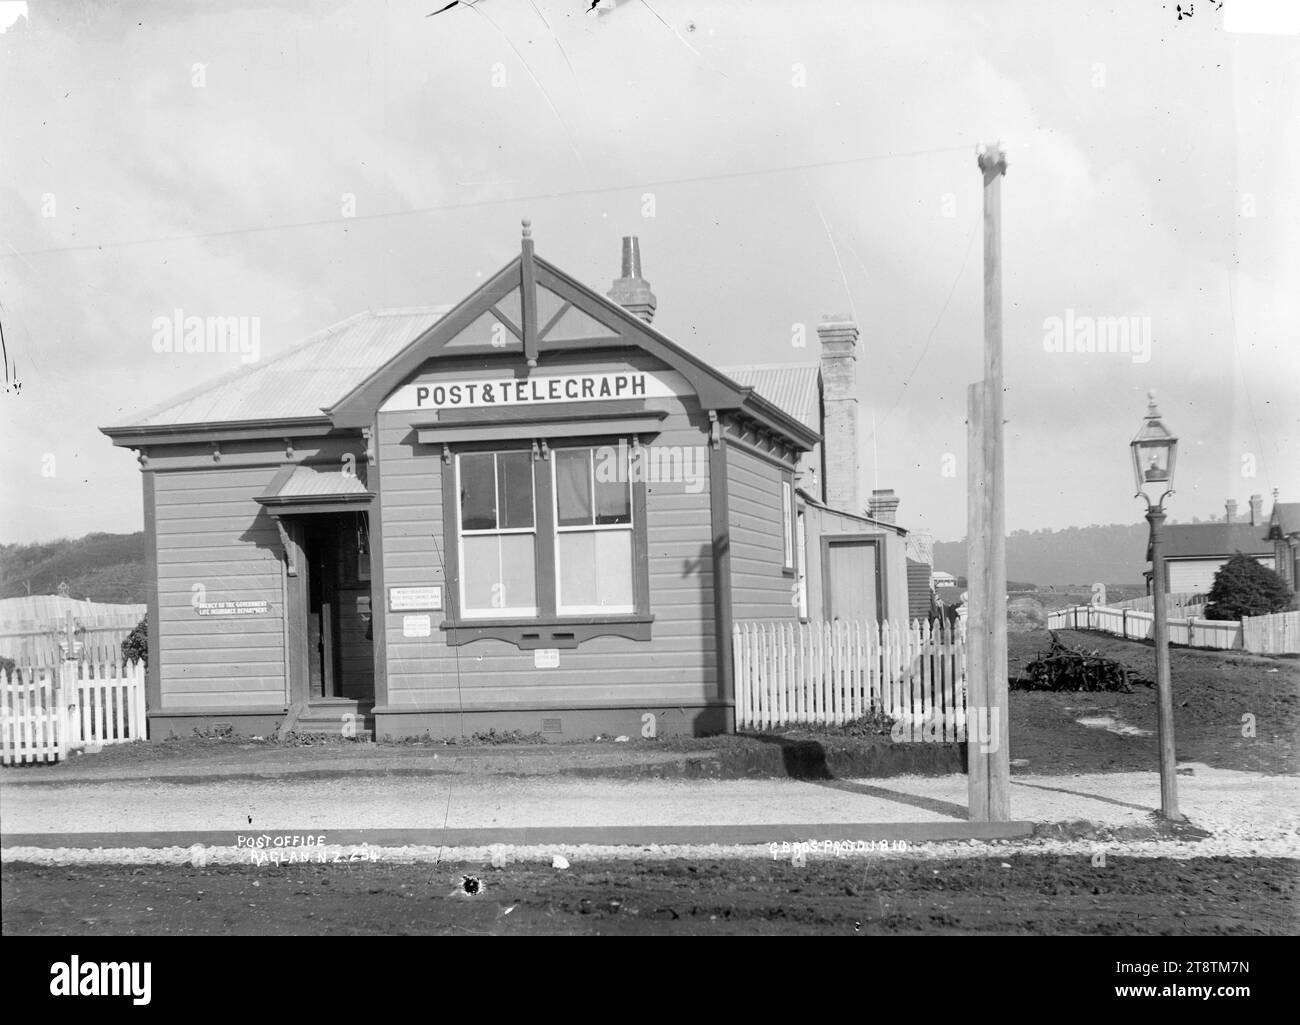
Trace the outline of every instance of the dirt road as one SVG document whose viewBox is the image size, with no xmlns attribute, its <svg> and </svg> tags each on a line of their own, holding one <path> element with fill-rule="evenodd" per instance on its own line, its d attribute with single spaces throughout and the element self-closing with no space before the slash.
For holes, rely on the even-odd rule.
<svg viewBox="0 0 1300 1025">
<path fill-rule="evenodd" d="M 889 934 L 980 933 L 1132 935 L 1294 934 L 1297 930 L 1297 861 L 1251 858 L 1172 861 L 1115 857 L 1098 867 L 1088 856 L 1010 856 L 945 861 L 811 860 L 801 869 L 786 861 L 752 860 L 583 862 L 563 871 L 539 864 L 513 864 L 498 872 L 482 864 L 403 865 L 376 863 L 213 868 L 104 866 L 55 868 L 8 864 L 3 867 L 3 922 L 7 935 L 373 934 Z M 480 895 L 464 896 L 463 875 L 479 879 Z"/>
</svg>

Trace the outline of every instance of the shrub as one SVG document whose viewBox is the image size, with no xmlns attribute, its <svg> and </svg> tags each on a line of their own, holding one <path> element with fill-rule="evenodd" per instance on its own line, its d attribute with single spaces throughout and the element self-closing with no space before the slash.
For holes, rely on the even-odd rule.
<svg viewBox="0 0 1300 1025">
<path fill-rule="evenodd" d="M 16 666 L 15 660 L 7 656 L 0 655 L 0 679 L 5 679 L 15 672 Z"/>
<path fill-rule="evenodd" d="M 1291 608 L 1294 596 L 1290 589 L 1278 575 L 1249 556 L 1238 551 L 1216 574 L 1208 598 L 1206 617 L 1212 620 L 1238 620 L 1244 616 L 1266 615 Z"/>
<path fill-rule="evenodd" d="M 121 651 L 123 659 L 131 662 L 142 661 L 147 669 L 148 663 L 148 640 L 147 613 L 121 643 Z"/>
</svg>

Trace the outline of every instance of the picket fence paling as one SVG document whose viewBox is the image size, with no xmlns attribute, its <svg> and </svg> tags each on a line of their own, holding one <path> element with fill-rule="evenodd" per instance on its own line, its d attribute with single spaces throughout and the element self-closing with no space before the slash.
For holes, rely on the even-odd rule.
<svg viewBox="0 0 1300 1025">
<path fill-rule="evenodd" d="M 1243 641 L 1246 650 L 1262 654 L 1300 654 L 1300 611 L 1291 611 L 1255 617 L 1244 617 L 1242 621 Z"/>
<path fill-rule="evenodd" d="M 792 621 L 736 622 L 733 631 L 733 664 L 736 680 L 737 727 L 764 729 L 788 723 L 809 722 L 840 725 L 863 716 L 873 708 L 920 725 L 932 716 L 947 741 L 965 739 L 965 643 L 957 630 L 944 624 L 913 622 L 911 626 L 862 622 L 804 623 Z"/>
<path fill-rule="evenodd" d="M 67 757 L 70 750 L 89 745 L 115 744 L 146 738 L 147 730 L 144 665 L 140 663 L 90 662 L 65 662 L 52 666 L 24 666 L 7 675 L 0 673 L 0 762 L 6 764 L 56 761 Z"/>
<path fill-rule="evenodd" d="M 1138 640 L 1151 639 L 1154 635 L 1153 625 L 1154 613 L 1089 605 L 1057 610 L 1048 615 L 1047 626 L 1048 630 L 1069 629 L 1099 631 Z M 1243 622 L 1210 620 L 1190 618 L 1166 618 L 1168 641 L 1173 644 L 1221 650 L 1239 650 L 1243 648 Z"/>
</svg>

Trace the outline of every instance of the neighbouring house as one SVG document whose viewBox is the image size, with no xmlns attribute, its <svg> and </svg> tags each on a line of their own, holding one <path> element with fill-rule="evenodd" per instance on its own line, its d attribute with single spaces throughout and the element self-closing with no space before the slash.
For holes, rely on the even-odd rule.
<svg viewBox="0 0 1300 1025">
<path fill-rule="evenodd" d="M 936 588 L 950 588 L 957 587 L 957 577 L 953 574 L 942 571 L 935 571 L 933 574 L 933 583 Z"/>
<path fill-rule="evenodd" d="M 1300 589 L 1300 502 L 1281 503 L 1277 501 L 1278 493 L 1275 489 L 1273 509 L 1267 524 L 1266 540 L 1271 543 L 1274 556 L 1274 569 L 1293 591 Z"/>
<path fill-rule="evenodd" d="M 1262 496 L 1251 496 L 1249 519 L 1244 521 L 1237 520 L 1237 502 L 1230 498 L 1225 504 L 1225 518 L 1223 522 L 1167 525 L 1163 527 L 1161 550 L 1166 567 L 1166 592 L 1178 594 L 1207 594 L 1219 569 L 1237 552 L 1249 555 L 1268 568 L 1274 568 L 1274 545 L 1265 539 L 1262 521 Z M 1144 574 L 1147 592 L 1151 593 L 1150 546 L 1146 554 L 1148 567 Z"/>
<path fill-rule="evenodd" d="M 519 254 L 454 307 L 417 307 L 356 314 L 286 352 L 104 430 L 116 445 L 137 450 L 143 478 L 151 655 L 147 683 L 151 737 L 221 722 L 257 734 L 289 721 L 306 730 L 363 722 L 379 736 L 447 735 L 490 728 L 560 736 L 639 735 L 654 716 L 657 733 L 703 733 L 734 729 L 732 627 L 739 620 L 907 619 L 906 530 L 894 522 L 898 498 L 882 491 L 866 509 L 859 497 L 856 323 L 833 317 L 820 325 L 821 360 L 810 367 L 717 369 L 651 326 L 658 301 L 641 275 L 638 241 L 624 238 L 622 275 L 605 296 L 538 256 L 526 223 Z"/>
</svg>

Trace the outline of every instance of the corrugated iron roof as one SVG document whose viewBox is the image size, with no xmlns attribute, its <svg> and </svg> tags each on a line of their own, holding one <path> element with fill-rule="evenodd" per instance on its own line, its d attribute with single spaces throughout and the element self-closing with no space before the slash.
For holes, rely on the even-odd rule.
<svg viewBox="0 0 1300 1025">
<path fill-rule="evenodd" d="M 273 496 L 283 499 L 309 497 L 330 497 L 344 495 L 365 495 L 370 494 L 356 475 L 338 470 L 323 471 L 309 466 L 298 465 Z"/>
<path fill-rule="evenodd" d="M 451 307 L 446 305 L 365 311 L 322 330 L 279 356 L 238 370 L 113 425 L 117 428 L 160 427 L 319 417 L 323 409 L 334 405 L 433 325 Z M 765 364 L 716 368 L 741 386 L 752 387 L 759 396 L 813 431 L 820 431 L 820 367 L 816 364 Z"/>
<path fill-rule="evenodd" d="M 322 408 L 334 404 L 434 324 L 450 306 L 432 306 L 362 312 L 329 327 L 277 357 L 245 368 L 133 416 L 115 427 L 147 427 L 320 417 Z"/>
<path fill-rule="evenodd" d="M 761 364 L 724 367 L 718 367 L 719 371 L 743 386 L 752 387 L 756 393 L 810 429 L 821 431 L 819 400 L 820 365 L 816 364 Z"/>
</svg>

